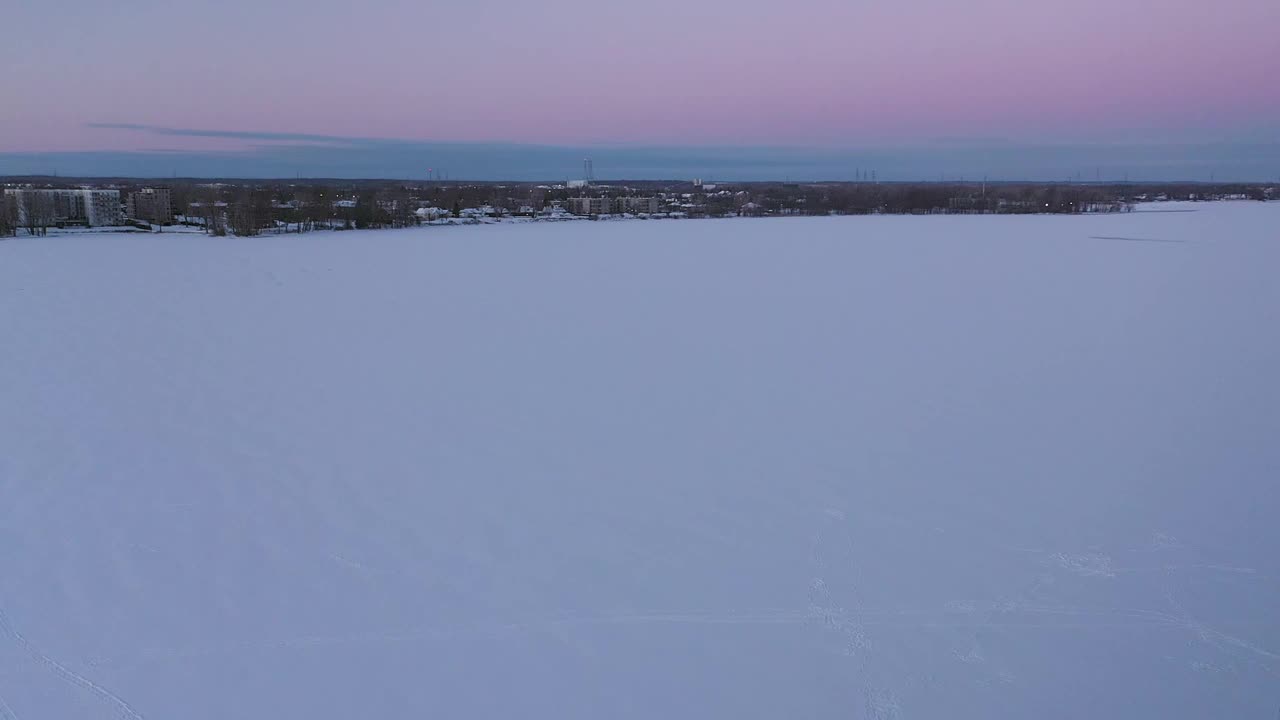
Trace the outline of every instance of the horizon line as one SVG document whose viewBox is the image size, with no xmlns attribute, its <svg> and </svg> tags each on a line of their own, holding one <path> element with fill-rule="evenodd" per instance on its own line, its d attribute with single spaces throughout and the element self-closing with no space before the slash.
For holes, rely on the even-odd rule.
<svg viewBox="0 0 1280 720">
<path fill-rule="evenodd" d="M 998 177 L 920 178 L 870 179 L 826 179 L 780 178 L 744 180 L 707 178 L 701 182 L 708 185 L 812 184 L 906 184 L 929 185 L 1010 184 L 1065 185 L 1090 185 L 1094 186 L 1143 184 L 1160 185 L 1229 185 L 1236 184 L 1259 185 L 1279 184 L 1280 180 L 1253 180 L 1229 178 L 1213 179 L 1145 179 L 1140 177 L 1125 179 L 1049 179 Z M 469 183 L 489 185 L 508 183 L 517 185 L 566 184 L 564 179 L 540 179 L 524 180 L 512 178 L 481 179 L 477 178 L 440 179 L 380 176 L 343 177 L 333 176 L 273 176 L 137 175 L 115 174 L 92 175 L 28 174 L 0 174 L 0 181 L 32 180 L 79 181 L 132 180 L 157 181 L 215 181 L 273 183 L 330 181 L 335 182 L 407 182 L 417 184 L 448 184 Z M 600 180 L 582 187 L 603 187 L 610 183 L 657 183 L 692 184 L 698 179 L 673 177 L 663 178 L 626 177 Z M 580 182 L 578 178 L 567 182 Z"/>
</svg>

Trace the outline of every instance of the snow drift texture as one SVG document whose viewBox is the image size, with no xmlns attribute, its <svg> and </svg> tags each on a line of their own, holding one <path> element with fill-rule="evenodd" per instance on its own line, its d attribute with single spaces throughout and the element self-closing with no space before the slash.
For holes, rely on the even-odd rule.
<svg viewBox="0 0 1280 720">
<path fill-rule="evenodd" d="M 230 239 L 144 235 L 20 238 L 0 246 L 0 719 L 308 718 L 1273 718 L 1280 703 L 1280 384 L 1280 205 L 1227 204 L 1109 217 L 918 217 L 558 224 Z"/>
</svg>

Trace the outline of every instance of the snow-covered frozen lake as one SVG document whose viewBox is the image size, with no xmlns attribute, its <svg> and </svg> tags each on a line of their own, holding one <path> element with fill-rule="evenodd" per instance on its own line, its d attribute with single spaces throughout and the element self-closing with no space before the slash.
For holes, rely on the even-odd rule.
<svg viewBox="0 0 1280 720">
<path fill-rule="evenodd" d="M 1108 217 L 884 217 L 485 226 L 241 239 L 167 235 L 82 235 L 0 241 L 0 720 L 372 718 L 843 718 L 896 719 L 1275 718 L 1280 694 L 1280 204 L 1224 203 Z"/>
</svg>

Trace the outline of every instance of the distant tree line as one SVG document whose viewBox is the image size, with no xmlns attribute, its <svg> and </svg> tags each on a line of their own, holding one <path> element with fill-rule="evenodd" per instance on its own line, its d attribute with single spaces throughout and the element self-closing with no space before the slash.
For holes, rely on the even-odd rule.
<svg viewBox="0 0 1280 720">
<path fill-rule="evenodd" d="M 208 235 L 252 236 L 267 233 L 301 233 L 320 230 L 403 228 L 442 216 L 457 218 L 481 207 L 489 215 L 533 214 L 553 205 L 567 206 L 570 197 L 657 197 L 661 213 L 695 217 L 858 214 L 987 214 L 1122 212 L 1141 200 L 1203 200 L 1223 198 L 1275 199 L 1276 187 L 1257 184 L 1150 183 L 1000 183 L 786 182 L 718 183 L 713 186 L 680 181 L 633 181 L 574 188 L 561 183 L 425 182 L 363 180 L 314 180 L 270 181 L 248 180 L 203 181 L 174 179 L 159 184 L 171 191 L 175 222 L 201 227 Z M 55 222 L 56 210 L 46 194 L 25 193 L 0 202 L 0 236 L 45 234 Z M 157 186 L 156 181 L 31 178 L 29 184 L 40 187 L 94 185 L 118 188 L 123 198 L 136 189 Z"/>
<path fill-rule="evenodd" d="M 376 187 L 341 185 L 286 185 L 255 182 L 173 185 L 172 192 L 179 221 L 203 227 L 211 235 L 253 236 L 265 233 L 299 233 L 319 230 L 397 228 L 419 224 L 418 209 L 422 199 L 405 187 Z"/>
</svg>

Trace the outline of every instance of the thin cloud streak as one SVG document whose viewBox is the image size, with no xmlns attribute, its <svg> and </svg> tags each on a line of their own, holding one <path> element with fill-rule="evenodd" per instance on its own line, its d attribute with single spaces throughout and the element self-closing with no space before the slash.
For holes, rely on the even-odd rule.
<svg viewBox="0 0 1280 720">
<path fill-rule="evenodd" d="M 84 125 L 89 128 L 133 131 L 164 136 L 181 137 L 214 138 L 276 142 L 299 142 L 325 144 L 343 144 L 350 145 L 362 142 L 377 142 L 376 140 L 301 133 L 213 130 L 168 127 L 133 123 L 115 123 L 89 122 Z"/>
</svg>

